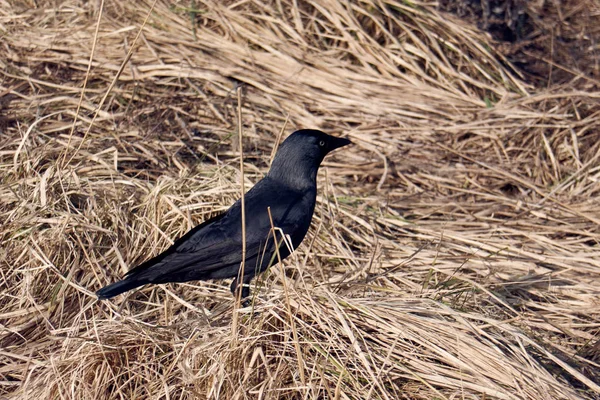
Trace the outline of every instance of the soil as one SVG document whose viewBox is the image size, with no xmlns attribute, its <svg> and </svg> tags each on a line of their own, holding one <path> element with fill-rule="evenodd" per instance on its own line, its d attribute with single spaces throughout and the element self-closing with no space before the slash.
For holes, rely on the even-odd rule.
<svg viewBox="0 0 600 400">
<path fill-rule="evenodd" d="M 488 32 L 496 40 L 498 50 L 523 73 L 525 80 L 538 87 L 568 84 L 580 89 L 598 89 L 600 85 L 600 2 L 596 0 L 535 0 L 531 1 L 519 0 L 440 0 L 439 6 L 442 11 L 450 12 Z"/>
</svg>

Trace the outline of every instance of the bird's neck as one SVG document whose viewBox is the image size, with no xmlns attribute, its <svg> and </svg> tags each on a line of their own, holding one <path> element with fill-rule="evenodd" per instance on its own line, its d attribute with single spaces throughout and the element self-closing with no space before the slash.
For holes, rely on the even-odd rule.
<svg viewBox="0 0 600 400">
<path fill-rule="evenodd" d="M 294 189 L 299 190 L 316 189 L 316 178 L 318 170 L 318 167 L 313 167 L 300 162 L 296 162 L 290 159 L 280 157 L 275 159 L 267 175 L 271 179 Z"/>
</svg>

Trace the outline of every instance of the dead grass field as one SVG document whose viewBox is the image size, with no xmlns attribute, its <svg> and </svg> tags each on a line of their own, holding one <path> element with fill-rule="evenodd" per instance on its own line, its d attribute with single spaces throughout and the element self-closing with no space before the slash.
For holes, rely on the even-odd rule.
<svg viewBox="0 0 600 400">
<path fill-rule="evenodd" d="M 0 1 L 0 398 L 59 399 L 600 399 L 600 94 L 595 76 L 577 76 L 577 83 L 534 87 L 504 59 L 489 35 L 449 14 L 442 14 L 432 2 L 381 0 L 299 2 L 290 0 L 196 1 Z M 206 282 L 148 287 L 100 304 L 92 293 L 151 255 L 155 255 L 196 224 L 228 207 L 240 194 L 236 87 L 241 85 L 246 188 L 256 182 L 266 170 L 279 134 L 306 127 L 349 136 L 356 144 L 328 157 L 319 175 L 319 199 L 311 232 L 293 257 L 255 281 L 254 316 L 246 308 L 236 312 L 227 282 Z M 587 1 L 593 22 L 600 18 L 600 3 Z"/>
</svg>

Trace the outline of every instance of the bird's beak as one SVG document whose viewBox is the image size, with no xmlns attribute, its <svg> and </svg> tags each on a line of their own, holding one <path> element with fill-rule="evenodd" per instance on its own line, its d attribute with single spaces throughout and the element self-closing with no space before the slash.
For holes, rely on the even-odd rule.
<svg viewBox="0 0 600 400">
<path fill-rule="evenodd" d="M 336 149 L 353 143 L 349 140 L 350 139 L 337 137 L 332 137 L 332 138 L 329 143 L 329 151 L 335 150 Z"/>
</svg>

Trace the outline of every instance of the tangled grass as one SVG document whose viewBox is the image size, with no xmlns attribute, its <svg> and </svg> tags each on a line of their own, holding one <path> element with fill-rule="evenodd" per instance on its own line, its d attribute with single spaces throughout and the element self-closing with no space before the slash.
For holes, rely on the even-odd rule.
<svg viewBox="0 0 600 400">
<path fill-rule="evenodd" d="M 591 76 L 589 87 L 532 87 L 496 49 L 488 35 L 437 9 L 435 3 L 386 0 L 332 1 L 111 1 L 0 1 L 0 243 L 0 397 L 41 398 L 403 399 L 595 399 L 600 395 L 600 200 L 600 95 Z M 327 158 L 320 174 L 317 210 L 307 239 L 288 261 L 256 280 L 254 310 L 235 309 L 227 284 L 219 281 L 146 287 L 108 302 L 97 302 L 93 292 L 167 246 L 199 222 L 227 208 L 239 195 L 241 178 L 248 188 L 264 174 L 281 135 L 303 126 L 349 136 L 356 144 Z M 243 144 L 236 141 L 237 87 L 242 87 Z M 245 175 L 238 168 L 240 149 L 244 152 Z"/>
</svg>

